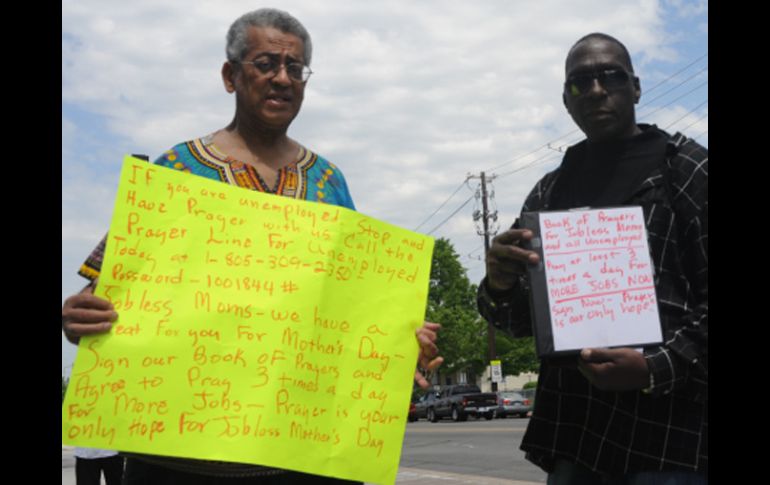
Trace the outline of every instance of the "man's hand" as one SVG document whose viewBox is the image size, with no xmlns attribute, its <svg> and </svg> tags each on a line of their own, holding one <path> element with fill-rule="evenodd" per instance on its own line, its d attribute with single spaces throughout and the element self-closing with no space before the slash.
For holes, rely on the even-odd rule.
<svg viewBox="0 0 770 485">
<path fill-rule="evenodd" d="M 517 277 L 526 271 L 526 264 L 536 265 L 541 260 L 536 252 L 526 250 L 520 247 L 521 243 L 532 239 L 533 234 L 530 230 L 522 229 L 510 229 L 494 238 L 486 257 L 487 273 L 487 286 L 494 291 L 504 291 L 512 288 Z"/>
<path fill-rule="evenodd" d="M 629 348 L 621 348 L 619 349 L 583 349 L 578 360 L 578 367 L 582 374 L 598 389 L 606 391 L 624 391 L 646 389 L 650 384 L 650 372 L 644 355 L 636 350 Z"/>
<path fill-rule="evenodd" d="M 440 324 L 425 321 L 422 327 L 416 330 L 416 335 L 420 350 L 418 357 L 418 369 L 424 369 L 432 371 L 438 368 L 443 362 L 443 357 L 438 356 L 438 349 L 435 343 L 437 336 L 437 331 L 441 328 Z M 419 370 L 415 371 L 415 382 L 423 389 L 429 389 L 431 385 Z"/>
<path fill-rule="evenodd" d="M 94 296 L 92 287 L 88 286 L 78 294 L 71 296 L 65 300 L 62 310 L 62 328 L 68 341 L 74 344 L 78 343 L 81 336 L 108 332 L 112 328 L 112 323 L 119 318 L 112 304 L 107 300 Z"/>
</svg>

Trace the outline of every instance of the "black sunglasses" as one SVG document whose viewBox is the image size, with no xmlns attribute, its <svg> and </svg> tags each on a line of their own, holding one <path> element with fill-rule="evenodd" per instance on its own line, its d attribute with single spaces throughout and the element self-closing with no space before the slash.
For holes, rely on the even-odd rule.
<svg viewBox="0 0 770 485">
<path fill-rule="evenodd" d="M 631 77 L 629 73 L 621 69 L 607 69 L 602 71 L 580 74 L 576 74 L 568 77 L 565 83 L 565 91 L 576 97 L 587 93 L 593 86 L 594 79 L 598 80 L 603 87 L 607 90 L 615 90 L 626 87 Z"/>
</svg>

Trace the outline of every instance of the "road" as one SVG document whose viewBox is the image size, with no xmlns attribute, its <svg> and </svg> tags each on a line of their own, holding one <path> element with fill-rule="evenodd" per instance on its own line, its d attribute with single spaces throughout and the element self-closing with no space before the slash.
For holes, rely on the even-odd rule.
<svg viewBox="0 0 770 485">
<path fill-rule="evenodd" d="M 396 484 L 443 485 L 536 485 L 546 482 L 545 473 L 527 461 L 519 447 L 528 419 L 509 418 L 489 421 L 470 419 L 466 422 L 456 423 L 448 420 L 432 423 L 422 420 L 407 425 Z M 73 447 L 62 447 L 62 485 L 75 485 Z"/>
<path fill-rule="evenodd" d="M 431 423 L 423 420 L 408 424 L 401 456 L 399 478 L 405 470 L 436 471 L 457 474 L 463 476 L 506 480 L 502 482 L 491 480 L 488 483 L 506 483 L 510 480 L 533 483 L 546 483 L 546 473 L 524 459 L 524 454 L 519 448 L 523 434 L 529 419 L 512 418 L 491 420 L 471 420 L 457 423 L 447 420 Z M 484 483 L 480 479 L 474 483 Z"/>
</svg>

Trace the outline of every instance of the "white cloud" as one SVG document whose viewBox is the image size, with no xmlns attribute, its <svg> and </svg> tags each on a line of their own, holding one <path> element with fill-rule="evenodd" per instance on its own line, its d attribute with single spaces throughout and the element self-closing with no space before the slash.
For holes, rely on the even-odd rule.
<svg viewBox="0 0 770 485">
<path fill-rule="evenodd" d="M 708 12 L 708 0 L 665 0 L 665 3 L 672 6 L 680 17 L 686 17 L 697 16 L 705 14 Z"/>
</svg>

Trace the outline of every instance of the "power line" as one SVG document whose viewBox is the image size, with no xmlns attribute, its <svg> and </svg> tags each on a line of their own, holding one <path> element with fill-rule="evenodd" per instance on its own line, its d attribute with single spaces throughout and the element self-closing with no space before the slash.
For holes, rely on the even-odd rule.
<svg viewBox="0 0 770 485">
<path fill-rule="evenodd" d="M 708 117 L 708 113 L 697 119 L 696 120 L 685 127 L 679 130 L 679 131 L 683 132 L 704 119 Z"/>
<path fill-rule="evenodd" d="M 693 65 L 697 63 L 704 58 L 708 56 L 708 51 L 681 69 L 675 73 L 670 75 L 662 80 L 654 86 L 646 90 L 646 93 L 653 91 L 664 84 L 671 79 L 679 74 L 683 72 Z"/>
<path fill-rule="evenodd" d="M 651 99 L 646 99 L 644 104 L 640 108 L 646 107 L 646 106 L 660 98 L 661 98 L 680 87 L 700 74 L 708 69 L 708 65 L 702 69 L 686 79 L 678 84 L 674 86 L 674 87 Z"/>
<path fill-rule="evenodd" d="M 539 163 L 544 163 L 561 158 L 562 154 L 555 154 L 549 153 L 543 156 L 517 168 L 511 171 L 498 174 L 498 178 L 502 178 L 524 170 L 533 166 Z"/>
<path fill-rule="evenodd" d="M 666 130 L 680 121 L 694 113 L 696 110 L 705 104 L 708 103 L 708 99 L 707 99 L 701 103 L 683 116 L 671 123 L 662 129 Z M 693 122 L 692 124 L 687 127 L 688 128 L 694 124 Z M 701 118 L 701 119 L 705 118 L 706 115 Z M 680 131 L 682 131 L 687 128 L 685 128 Z M 700 120 L 696 120 L 696 122 L 698 121 Z"/>
<path fill-rule="evenodd" d="M 709 130 L 708 129 L 700 133 L 699 134 L 692 137 L 693 139 L 697 139 L 708 133 Z"/>
<path fill-rule="evenodd" d="M 429 232 L 426 234 L 431 235 L 439 228 L 449 220 L 461 210 L 472 199 L 474 198 L 474 195 L 471 195 L 468 199 L 459 206 L 456 210 L 440 223 Z"/>
<path fill-rule="evenodd" d="M 412 231 L 417 231 L 421 227 L 429 220 L 442 208 L 449 202 L 452 198 L 467 182 L 468 178 L 466 178 L 455 190 L 439 207 Z"/>
<path fill-rule="evenodd" d="M 708 80 L 699 85 L 683 94 L 675 98 L 669 102 L 665 104 L 660 106 L 653 110 L 647 113 L 641 114 L 640 113 L 639 118 L 648 117 L 652 114 L 657 112 L 666 107 L 683 98 L 687 96 L 698 89 L 708 84 Z"/>
<path fill-rule="evenodd" d="M 483 243 L 471 251 L 467 254 L 467 258 L 473 260 L 478 260 L 480 261 L 484 259 L 480 257 L 481 256 L 477 257 L 473 256 L 474 253 L 480 249 L 484 248 L 484 244 Z"/>
<path fill-rule="evenodd" d="M 550 148 L 552 144 L 559 140 L 564 138 L 580 130 L 579 129 L 575 129 L 570 132 L 552 140 L 539 147 L 534 150 L 516 157 L 510 160 L 498 165 L 484 170 L 484 172 L 491 172 L 500 168 L 504 166 L 512 163 L 518 160 L 534 154 L 541 150 L 546 148 Z"/>
</svg>

